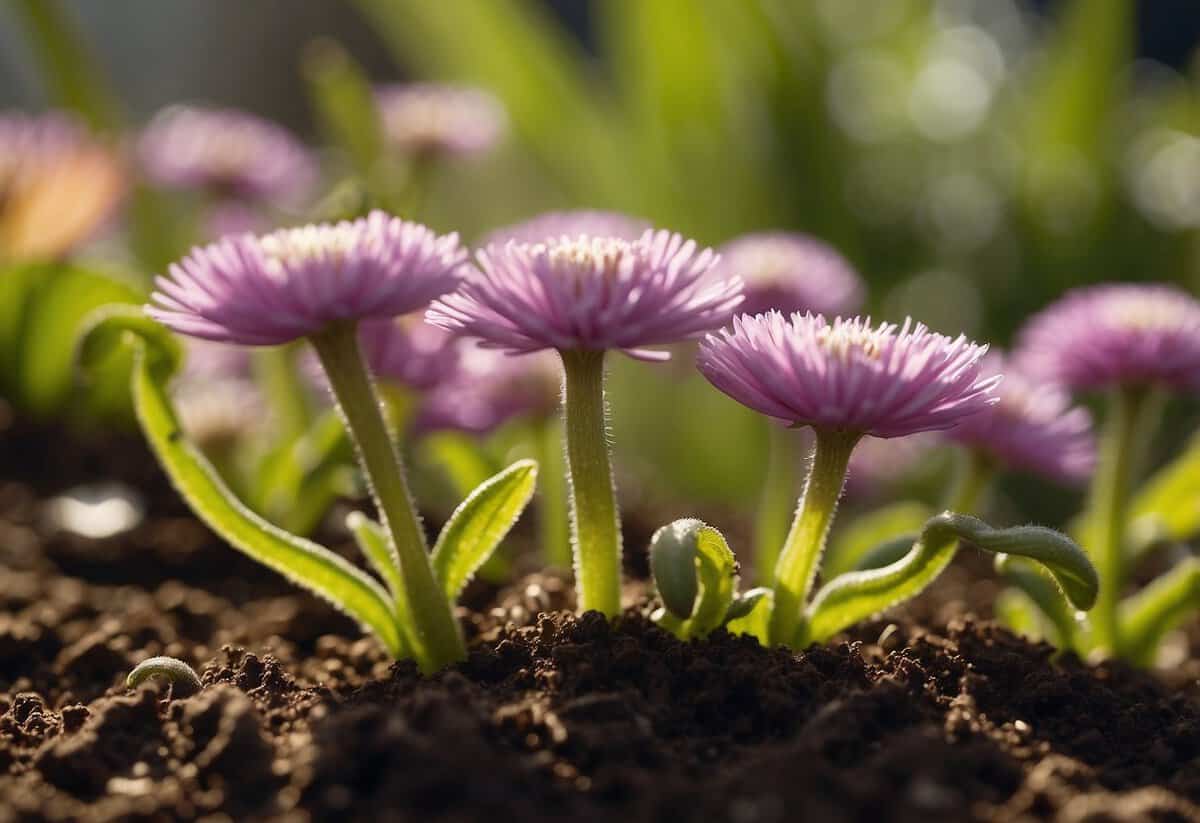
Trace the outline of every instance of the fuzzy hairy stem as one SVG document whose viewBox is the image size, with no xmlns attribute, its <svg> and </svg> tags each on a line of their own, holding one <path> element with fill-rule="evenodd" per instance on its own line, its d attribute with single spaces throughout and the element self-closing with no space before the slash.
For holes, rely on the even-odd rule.
<svg viewBox="0 0 1200 823">
<path fill-rule="evenodd" d="M 358 343 L 356 324 L 336 324 L 311 339 L 353 440 L 403 581 L 403 591 L 397 597 L 397 610 L 412 635 L 409 639 L 419 666 L 425 671 L 434 671 L 465 658 L 465 647 L 451 606 L 434 577 L 423 531 L 408 487 L 400 457 L 386 424 L 379 397 L 376 393 Z"/>
<path fill-rule="evenodd" d="M 1121 654 L 1120 602 L 1127 578 L 1126 547 L 1131 491 L 1142 439 L 1139 435 L 1147 398 L 1145 389 L 1115 389 L 1108 404 L 1098 466 L 1090 491 L 1090 508 L 1092 544 L 1089 549 L 1100 576 L 1101 587 L 1092 618 L 1094 645 L 1117 655 Z"/>
<path fill-rule="evenodd" d="M 775 570 L 774 605 L 770 626 L 770 643 L 792 645 L 797 636 L 804 608 L 813 585 L 846 476 L 848 461 L 862 433 L 825 430 L 817 430 L 812 462 L 804 492 L 800 499 L 793 524 L 778 558 Z"/>
<path fill-rule="evenodd" d="M 573 553 L 580 611 L 597 610 L 609 617 L 616 617 L 620 610 L 621 554 L 622 544 L 619 518 L 607 436 L 607 411 L 604 398 L 604 351 L 563 351 L 561 355 L 565 373 L 564 402 Z"/>
</svg>

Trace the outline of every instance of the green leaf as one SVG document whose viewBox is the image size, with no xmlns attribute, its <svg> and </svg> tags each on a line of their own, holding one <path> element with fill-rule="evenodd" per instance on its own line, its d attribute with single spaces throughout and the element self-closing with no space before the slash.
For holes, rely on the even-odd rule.
<svg viewBox="0 0 1200 823">
<path fill-rule="evenodd" d="M 906 535 L 915 535 L 934 512 L 925 504 L 915 501 L 900 501 L 858 516 L 850 523 L 834 535 L 823 562 L 822 573 L 829 579 L 853 570 L 887 565 L 873 560 L 871 565 L 863 565 L 864 558 L 880 545 Z M 910 537 L 905 550 L 909 547 L 914 540 Z"/>
<path fill-rule="evenodd" d="M 460 433 L 441 432 L 431 435 L 424 440 L 423 449 L 429 460 L 437 464 L 445 473 L 458 497 L 465 497 L 487 479 L 496 473 L 498 467 L 480 447 L 477 441 Z"/>
<path fill-rule="evenodd" d="M 941 573 L 956 553 L 959 540 L 965 540 L 984 550 L 1031 558 L 1043 565 L 1076 608 L 1086 610 L 1094 604 L 1099 585 L 1096 571 L 1082 550 L 1067 536 L 1048 528 L 1029 526 L 995 529 L 977 518 L 945 511 L 927 521 L 918 539 L 905 557 L 883 568 L 846 573 L 832 580 L 820 590 L 806 611 L 809 639 L 820 643 L 857 622 L 916 595 Z"/>
<path fill-rule="evenodd" d="M 734 601 L 737 579 L 737 565 L 735 556 L 718 530 L 696 519 L 688 518 L 675 521 L 659 529 L 651 539 L 650 556 L 652 574 L 667 611 L 679 622 L 659 620 L 659 624 L 684 638 L 705 635 L 725 622 L 727 613 Z"/>
<path fill-rule="evenodd" d="M 773 594 L 770 588 L 764 587 L 757 587 L 735 596 L 725 615 L 726 623 L 746 617 L 759 606 L 761 601 Z"/>
<path fill-rule="evenodd" d="M 615 205 L 629 185 L 628 158 L 616 138 L 614 124 L 619 119 L 590 77 L 585 54 L 542 4 L 521 0 L 438 0 L 356 0 L 356 4 L 401 63 L 423 75 L 487 87 L 503 101 L 514 126 L 541 160 L 578 197 L 598 205 Z"/>
<path fill-rule="evenodd" d="M 531 460 L 521 460 L 514 463 L 479 486 L 461 503 L 444 526 L 433 551 L 432 560 L 434 571 L 447 597 L 452 603 L 456 601 L 463 588 L 479 568 L 492 554 L 515 523 L 533 495 L 536 484 L 537 464 Z"/>
<path fill-rule="evenodd" d="M 1167 541 L 1185 541 L 1200 533 L 1200 432 L 1194 434 L 1180 455 L 1158 471 L 1146 482 L 1135 496 L 1131 506 L 1130 535 L 1133 552 L 1138 553 L 1156 542 Z"/>
<path fill-rule="evenodd" d="M 1005 554 L 996 556 L 995 568 L 1002 578 L 1022 593 L 1039 617 L 1038 625 L 1049 624 L 1050 634 L 1056 645 L 1064 647 L 1075 647 L 1079 633 L 1079 626 L 1075 610 L 1047 572 L 1032 561 Z M 1045 636 L 1045 630 L 1040 633 Z"/>
<path fill-rule="evenodd" d="M 136 350 L 132 383 L 135 408 L 144 432 L 175 487 L 200 519 L 235 548 L 331 602 L 377 635 L 391 654 L 398 655 L 403 647 L 396 614 L 390 597 L 376 581 L 324 547 L 281 530 L 254 514 L 232 495 L 200 451 L 184 437 L 167 392 L 167 384 L 180 363 L 181 351 L 178 342 L 163 328 L 135 309 L 111 308 L 98 313 L 79 347 L 79 361 L 84 369 L 103 358 L 113 347 L 131 342 Z"/>
<path fill-rule="evenodd" d="M 876 545 L 860 557 L 851 571 L 862 571 L 881 568 L 902 559 L 911 549 L 913 544 L 917 539 L 917 533 L 907 533 Z"/>
<path fill-rule="evenodd" d="M 75 386 L 72 342 L 83 332 L 85 320 L 96 309 L 113 303 L 129 304 L 141 302 L 142 294 L 138 289 L 118 276 L 94 269 L 64 264 L 45 264 L 25 268 L 17 277 L 24 276 L 26 289 L 17 328 L 12 332 L 16 343 L 11 376 L 15 402 L 35 416 L 50 416 L 66 410 Z M 112 377 L 103 382 L 98 379 L 93 383 L 91 394 L 101 393 L 109 398 L 108 407 L 126 395 L 127 371 L 117 375 L 122 381 L 118 390 L 111 385 Z"/>
<path fill-rule="evenodd" d="M 388 537 L 382 526 L 373 519 L 359 511 L 353 511 L 346 517 L 345 524 L 354 537 L 357 544 L 372 566 L 382 578 L 393 595 L 403 591 L 403 583 L 399 566 L 388 546 Z"/>
<path fill-rule="evenodd" d="M 26 34 L 25 42 L 29 44 L 39 62 L 50 97 L 57 106 L 76 112 L 94 129 L 113 131 L 119 126 L 121 117 L 116 100 L 88 46 L 61 3 L 56 0 L 11 0 L 11 5 L 23 24 Z"/>
<path fill-rule="evenodd" d="M 322 130 L 329 141 L 343 151 L 359 178 L 367 182 L 375 170 L 384 152 L 384 138 L 370 83 L 364 71 L 339 44 L 328 40 L 314 42 L 305 52 L 302 65 L 312 104 Z"/>
<path fill-rule="evenodd" d="M 1014 633 L 1034 641 L 1045 640 L 1057 646 L 1063 645 L 1052 623 L 1046 619 L 1045 615 L 1024 592 L 1016 588 L 1010 588 L 1000 592 L 993 605 L 995 619 Z"/>
<path fill-rule="evenodd" d="M 1121 604 L 1120 610 L 1122 651 L 1127 658 L 1142 666 L 1152 666 L 1164 636 L 1189 613 L 1200 610 L 1200 559 L 1190 556 Z"/>
<path fill-rule="evenodd" d="M 764 646 L 768 641 L 770 620 L 774 602 L 774 593 L 770 589 L 756 588 L 744 593 L 733 602 L 727 615 L 726 630 L 732 634 L 745 634 L 755 638 Z M 744 614 L 739 614 L 747 604 L 750 610 Z"/>
<path fill-rule="evenodd" d="M 338 495 L 353 488 L 352 449 L 339 413 L 331 409 L 319 416 L 302 436 L 289 442 L 284 442 L 265 456 L 254 473 L 253 508 L 294 533 L 305 535 L 313 531 Z"/>
</svg>

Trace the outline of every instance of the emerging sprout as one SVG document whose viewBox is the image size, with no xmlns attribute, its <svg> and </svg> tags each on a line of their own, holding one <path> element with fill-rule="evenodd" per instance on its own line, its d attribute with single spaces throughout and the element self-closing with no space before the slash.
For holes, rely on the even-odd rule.
<svg viewBox="0 0 1200 823">
<path fill-rule="evenodd" d="M 163 677 L 171 683 L 173 692 L 176 696 L 184 697 L 202 690 L 202 682 L 193 668 L 181 660 L 167 656 L 155 656 L 142 661 L 129 674 L 126 680 L 126 687 L 130 689 L 136 688 L 148 679 L 154 677 Z"/>
<path fill-rule="evenodd" d="M 652 613 L 652 621 L 683 639 L 706 635 L 717 628 L 748 617 L 760 603 L 769 601 L 771 592 L 764 588 L 756 588 L 743 593 L 738 592 L 738 566 L 733 554 L 719 530 L 691 518 L 678 520 L 659 529 L 652 538 L 650 548 L 651 571 L 664 606 Z"/>
</svg>

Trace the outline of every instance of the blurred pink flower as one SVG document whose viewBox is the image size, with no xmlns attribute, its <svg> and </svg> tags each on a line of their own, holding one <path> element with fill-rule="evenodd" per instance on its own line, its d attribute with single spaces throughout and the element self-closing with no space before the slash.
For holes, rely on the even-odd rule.
<svg viewBox="0 0 1200 823">
<path fill-rule="evenodd" d="M 558 412 L 561 389 L 561 367 L 556 357 L 547 351 L 519 357 L 473 346 L 464 350 L 459 369 L 453 378 L 440 384 L 427 396 L 416 421 L 416 429 L 427 431 L 451 429 L 476 434 L 484 434 L 517 417 L 545 418 Z"/>
<path fill-rule="evenodd" d="M 1116 385 L 1162 383 L 1183 391 L 1200 392 L 1200 301 L 1170 285 L 1111 284 L 1075 290 L 1030 319 L 1019 335 L 1013 360 L 1019 369 L 1035 379 L 1060 383 L 1072 390 L 1094 390 Z"/>
<path fill-rule="evenodd" d="M 440 153 L 456 155 L 476 154 L 489 150 L 503 138 L 507 128 L 507 118 L 504 108 L 497 98 L 482 89 L 419 83 L 387 85 L 376 89 L 375 97 L 386 141 L 395 149 L 404 153 Z"/>
<path fill-rule="evenodd" d="M 231 109 L 213 109 L 185 106 L 172 106 L 159 113 L 143 130 L 137 145 L 138 155 L 147 177 L 156 184 L 172 188 L 202 190 L 224 197 L 273 203 L 290 204 L 302 199 L 315 183 L 317 175 L 316 163 L 310 151 L 284 128 L 249 113 Z"/>
<path fill-rule="evenodd" d="M 1051 383 L 1033 380 L 1019 372 L 997 352 L 985 357 L 983 368 L 985 373 L 1005 376 L 997 392 L 1000 402 L 981 413 L 968 417 L 946 432 L 947 438 L 979 451 L 1007 466 L 1031 471 L 1066 483 L 1076 483 L 1085 480 L 1095 468 L 1097 457 L 1090 413 L 1084 408 L 1072 405 L 1070 396 L 1065 390 Z"/>
<path fill-rule="evenodd" d="M 721 247 L 721 260 L 713 274 L 721 276 L 739 276 L 743 279 L 746 299 L 740 311 L 747 314 L 758 314 L 774 309 L 786 314 L 799 311 L 834 316 L 851 314 L 861 307 L 865 290 L 859 276 L 847 260 L 831 247 L 814 238 L 801 234 L 781 232 L 766 232 L 743 235 Z"/>
</svg>

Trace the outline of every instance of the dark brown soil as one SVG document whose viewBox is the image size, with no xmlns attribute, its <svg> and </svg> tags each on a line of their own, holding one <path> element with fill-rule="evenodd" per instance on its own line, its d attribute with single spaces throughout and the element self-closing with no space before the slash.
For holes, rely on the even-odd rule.
<svg viewBox="0 0 1200 823">
<path fill-rule="evenodd" d="M 374 642 L 313 598 L 294 593 L 211 537 L 178 506 L 133 440 L 117 478 L 144 489 L 152 516 L 134 532 L 102 542 L 56 533 L 39 514 L 42 500 L 70 484 L 113 478 L 112 462 L 95 462 L 90 475 L 15 477 L 13 466 L 40 465 L 63 450 L 39 431 L 0 433 L 0 821 L 209 819 L 695 821 L 896 820 L 1200 820 L 1200 692 L 1191 663 L 1169 678 L 1111 665 L 1092 667 L 965 615 L 961 600 L 972 597 L 961 572 L 905 612 L 865 626 L 839 643 L 795 654 L 720 633 L 703 642 L 681 643 L 648 624 L 642 586 L 630 586 L 631 609 L 615 627 L 594 614 L 571 617 L 571 591 L 560 577 L 533 575 L 504 590 L 476 585 L 462 614 L 472 648 L 469 661 L 429 679 L 408 663 L 390 664 Z M 203 672 L 203 690 L 174 700 L 167 685 L 126 692 L 122 679 L 136 662 L 155 653 L 179 656 Z M 42 455 L 34 464 L 11 462 L 17 453 Z"/>
</svg>

